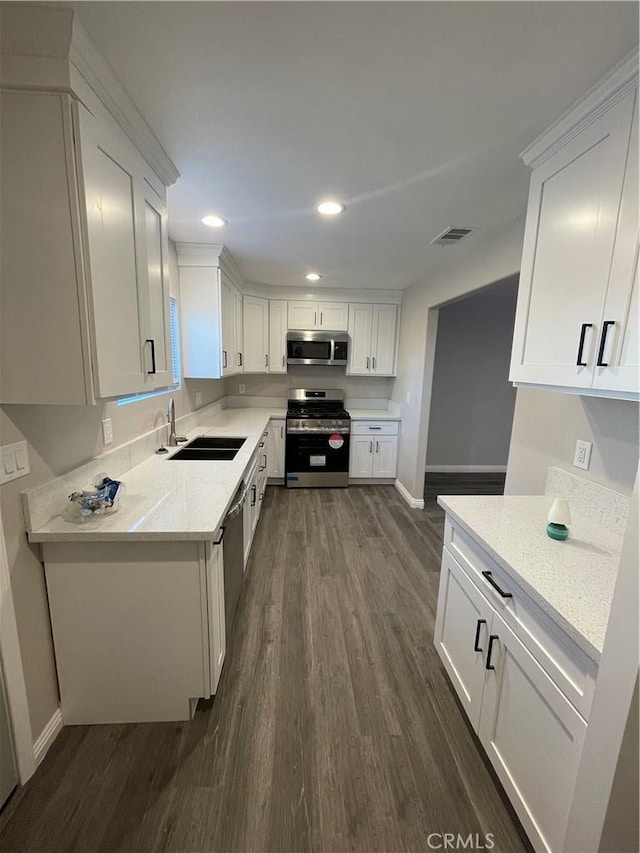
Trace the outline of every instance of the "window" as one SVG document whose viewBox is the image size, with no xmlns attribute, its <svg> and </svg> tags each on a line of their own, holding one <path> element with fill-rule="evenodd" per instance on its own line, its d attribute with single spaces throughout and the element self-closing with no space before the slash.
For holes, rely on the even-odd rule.
<svg viewBox="0 0 640 853">
<path fill-rule="evenodd" d="M 181 383 L 180 347 L 179 328 L 179 322 L 177 302 L 176 298 L 170 297 L 169 311 L 170 329 L 170 347 L 172 363 L 172 374 L 173 384 L 166 388 L 149 392 L 145 392 L 118 399 L 118 405 L 125 405 L 171 392 L 180 389 Z"/>
</svg>

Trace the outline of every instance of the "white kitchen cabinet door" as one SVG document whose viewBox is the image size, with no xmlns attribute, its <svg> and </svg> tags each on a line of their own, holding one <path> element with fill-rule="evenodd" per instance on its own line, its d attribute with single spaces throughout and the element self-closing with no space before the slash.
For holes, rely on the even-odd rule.
<svg viewBox="0 0 640 853">
<path fill-rule="evenodd" d="M 267 447 L 267 458 L 268 462 L 267 473 L 269 478 L 284 480 L 285 452 L 285 436 L 286 422 L 283 418 L 270 421 L 269 436 Z"/>
<path fill-rule="evenodd" d="M 474 730 L 478 729 L 483 698 L 485 675 L 485 660 L 493 613 L 485 597 L 468 577 L 446 548 L 443 552 L 434 640 L 436 648 Z"/>
<path fill-rule="evenodd" d="M 141 239 L 145 229 L 145 216 L 137 186 L 136 170 L 138 165 L 130 147 L 114 132 L 83 109 L 80 115 L 83 184 L 86 206 L 86 219 L 90 284 L 94 358 L 94 378 L 98 397 L 121 396 L 143 391 L 146 384 L 148 346 L 145 342 L 145 298 L 141 259 L 143 250 Z"/>
<path fill-rule="evenodd" d="M 396 328 L 397 324 L 397 306 L 393 304 L 373 304 L 372 310 L 371 375 L 395 375 Z"/>
<path fill-rule="evenodd" d="M 373 467 L 373 462 L 374 440 L 367 437 L 359 437 L 351 435 L 350 440 L 349 471 L 349 476 L 353 478 L 368 478 L 372 477 Z"/>
<path fill-rule="evenodd" d="M 535 660 L 500 616 L 494 613 L 490 637 L 490 650 L 485 655 L 486 677 L 478 732 L 481 741 L 536 850 L 553 851 L 563 850 L 564 836 L 587 725 L 585 721 Z"/>
<path fill-rule="evenodd" d="M 348 331 L 349 335 L 349 352 L 347 374 L 360 375 L 369 375 L 371 368 L 371 340 L 373 311 L 371 304 L 349 303 Z"/>
<path fill-rule="evenodd" d="M 637 394 L 640 390 L 639 316 L 638 273 L 639 232 L 638 223 L 638 103 L 636 99 L 619 220 L 602 323 L 608 323 L 600 360 L 605 366 L 596 366 L 593 382 L 594 388 Z M 601 335 L 605 335 L 605 329 L 603 324 Z"/>
<path fill-rule="evenodd" d="M 222 376 L 234 375 L 237 371 L 235 364 L 236 339 L 235 328 L 235 290 L 224 272 L 221 272 L 221 316 L 220 320 L 222 331 Z"/>
<path fill-rule="evenodd" d="M 348 304 L 335 302 L 320 302 L 318 306 L 319 313 L 318 324 L 318 328 L 333 331 L 347 331 L 348 327 Z"/>
<path fill-rule="evenodd" d="M 210 688 L 211 695 L 216 693 L 226 654 L 226 636 L 224 584 L 223 549 L 224 545 L 217 545 L 207 542 L 205 555 L 206 569 L 209 636 Z"/>
<path fill-rule="evenodd" d="M 145 180 L 143 187 L 143 206 L 145 230 L 145 267 L 141 279 L 147 283 L 148 297 L 146 301 L 144 322 L 145 328 L 146 388 L 163 388 L 173 384 L 173 375 L 171 349 L 169 315 L 169 277 L 168 254 L 167 217 L 166 205 Z"/>
<path fill-rule="evenodd" d="M 244 345 L 244 373 L 267 373 L 269 365 L 269 301 L 264 298 L 244 296 L 243 309 Z"/>
<path fill-rule="evenodd" d="M 602 331 L 603 312 L 620 207 L 635 95 L 632 91 L 554 153 L 532 173 L 524 242 L 510 375 L 511 381 L 579 388 L 591 388 Z"/>
<path fill-rule="evenodd" d="M 82 246 L 80 238 L 81 221 L 74 155 L 73 105 L 70 96 L 54 92 L 1 91 L 0 196 L 2 226 L 0 230 L 0 394 L 3 403 L 65 404 L 85 405 L 92 402 L 93 387 Z M 37 252 L 25 246 L 26 234 L 31 247 L 39 247 Z"/>
<path fill-rule="evenodd" d="M 279 300 L 269 300 L 269 373 L 279 373 L 283 374 L 287 372 L 286 351 L 287 319 L 287 302 Z"/>
<path fill-rule="evenodd" d="M 373 468 L 372 474 L 375 477 L 395 478 L 397 473 L 398 438 L 396 435 L 390 436 L 381 436 L 374 439 Z"/>
<path fill-rule="evenodd" d="M 236 368 L 236 372 L 240 373 L 244 372 L 244 363 L 243 344 L 244 340 L 243 323 L 243 297 L 238 291 L 234 291 L 235 305 L 235 358 L 234 363 Z"/>
<path fill-rule="evenodd" d="M 288 301 L 288 328 L 292 330 L 315 330 L 319 328 L 319 307 L 318 302 L 306 301 Z"/>
<path fill-rule="evenodd" d="M 220 269 L 213 267 L 180 266 L 180 309 L 183 377 L 188 378 L 222 378 L 221 305 Z"/>
</svg>

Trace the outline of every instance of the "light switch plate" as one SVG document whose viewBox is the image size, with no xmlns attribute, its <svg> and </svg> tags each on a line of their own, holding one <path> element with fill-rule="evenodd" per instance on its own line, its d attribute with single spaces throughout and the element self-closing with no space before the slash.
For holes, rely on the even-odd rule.
<svg viewBox="0 0 640 853">
<path fill-rule="evenodd" d="M 30 473 L 30 465 L 26 440 L 12 444 L 3 446 L 0 449 L 1 462 L 0 467 L 0 485 L 22 477 Z"/>
<path fill-rule="evenodd" d="M 102 426 L 103 442 L 106 446 L 113 442 L 113 436 L 112 421 L 111 417 L 106 419 L 102 420 Z"/>
<path fill-rule="evenodd" d="M 584 440 L 577 440 L 576 443 L 573 466 L 585 470 L 589 470 L 592 447 L 592 443 Z"/>
</svg>

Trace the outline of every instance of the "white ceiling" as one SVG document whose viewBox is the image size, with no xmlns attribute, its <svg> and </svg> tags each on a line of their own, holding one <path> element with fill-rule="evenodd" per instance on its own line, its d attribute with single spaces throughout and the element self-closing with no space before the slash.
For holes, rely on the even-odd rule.
<svg viewBox="0 0 640 853">
<path fill-rule="evenodd" d="M 458 250 L 427 245 L 447 225 L 490 228 L 507 222 L 525 209 L 529 171 L 518 158 L 519 152 L 637 42 L 638 6 L 630 2 L 79 2 L 71 3 L 182 174 L 169 193 L 170 236 L 179 241 L 226 243 L 249 280 L 284 286 L 307 286 L 303 275 L 312 268 L 323 273 L 323 287 L 404 288 Z M 313 213 L 315 202 L 330 194 L 345 201 L 348 211 L 333 221 Z M 213 231 L 199 221 L 209 211 L 229 220 L 227 228 Z"/>
</svg>

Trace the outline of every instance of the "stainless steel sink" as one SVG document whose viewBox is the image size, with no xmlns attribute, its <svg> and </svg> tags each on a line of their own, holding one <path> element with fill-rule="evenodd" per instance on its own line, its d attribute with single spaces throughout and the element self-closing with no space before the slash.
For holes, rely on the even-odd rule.
<svg viewBox="0 0 640 853">
<path fill-rule="evenodd" d="M 205 436 L 198 436 L 170 457 L 171 460 L 183 461 L 187 460 L 208 461 L 228 461 L 233 460 L 246 440 L 245 438 L 233 438 Z"/>
</svg>

